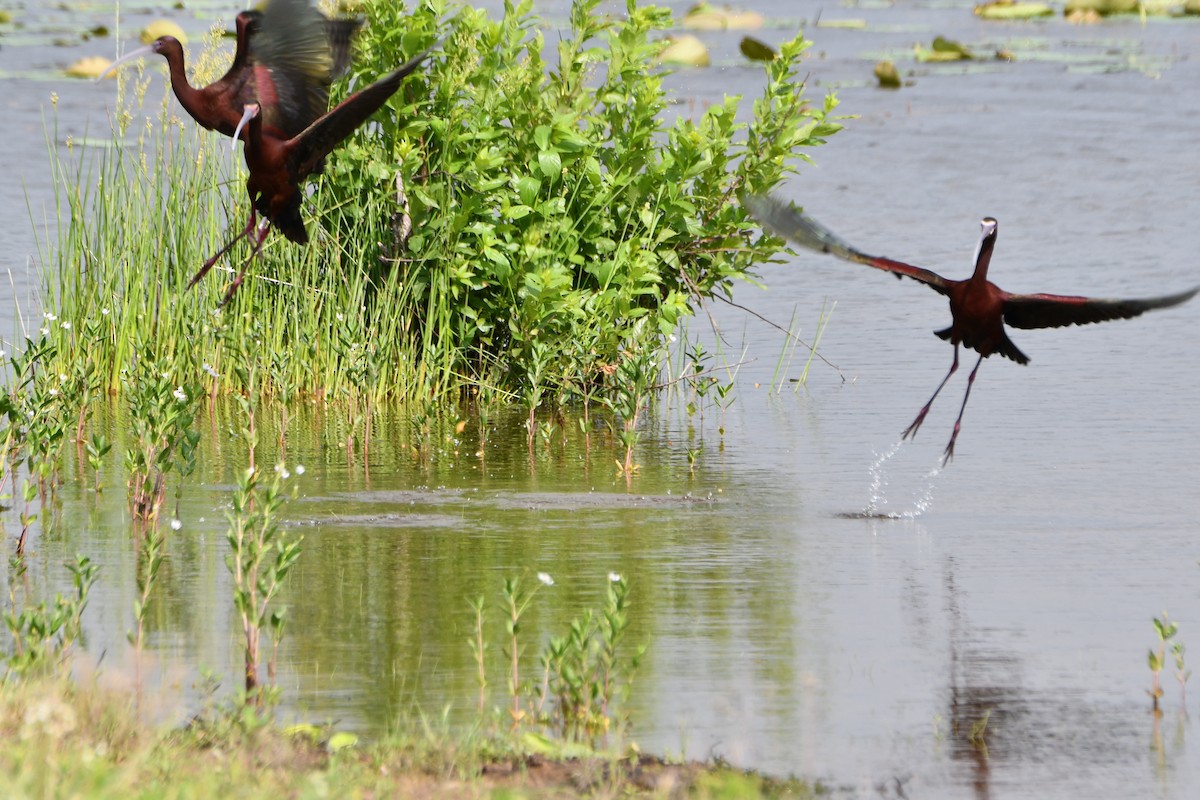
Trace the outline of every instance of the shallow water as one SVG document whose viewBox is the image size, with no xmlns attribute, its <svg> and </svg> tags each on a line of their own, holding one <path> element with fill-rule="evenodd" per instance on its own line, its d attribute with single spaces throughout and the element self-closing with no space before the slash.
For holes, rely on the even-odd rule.
<svg viewBox="0 0 1200 800">
<path fill-rule="evenodd" d="M 475 692 L 467 599 L 484 593 L 496 605 L 501 578 L 544 569 L 556 578 L 530 610 L 529 628 L 547 636 L 599 601 L 610 569 L 631 579 L 635 611 L 630 640 L 650 645 L 634 690 L 635 736 L 645 750 L 727 758 L 737 764 L 825 779 L 850 795 L 927 797 L 1191 797 L 1200 768 L 1171 667 L 1164 672 L 1166 714 L 1156 729 L 1146 695 L 1153 617 L 1167 609 L 1190 646 L 1200 617 L 1196 469 L 1200 456 L 1195 304 L 1105 326 L 1014 333 L 1031 365 L 989 359 L 976 382 L 953 463 L 938 467 L 973 359 L 967 358 L 912 443 L 895 443 L 949 366 L 950 348 L 930 332 L 949 323 L 944 300 L 922 286 L 807 253 L 761 271 L 770 289 L 741 288 L 736 299 L 784 326 L 794 313 L 806 338 L 836 300 L 820 350 L 841 372 L 814 361 L 806 385 L 770 389 L 783 342 L 777 332 L 734 309 L 714 305 L 729 360 L 744 360 L 722 440 L 715 408 L 690 433 L 686 414 L 669 410 L 648 426 L 631 491 L 616 476 L 601 434 L 590 452 L 576 439 L 529 458 L 510 421 L 499 421 L 480 462 L 477 425 L 418 460 L 381 424 L 368 479 L 314 415 L 290 449 L 308 468 L 286 516 L 305 534 L 305 550 L 287 597 L 293 621 L 283 651 L 285 696 L 297 715 L 377 733 L 414 707 L 469 717 Z M 867 30 L 811 27 L 810 93 L 838 86 L 842 112 L 858 115 L 788 185 L 786 193 L 859 248 L 966 276 L 982 215 L 1002 224 L 991 276 L 1006 289 L 1115 296 L 1167 293 L 1200 283 L 1195 226 L 1200 27 L 1190 21 L 985 23 L 965 3 L 831 6 L 778 4 L 784 17 L 865 18 Z M 207 463 L 186 496 L 152 635 L 167 693 L 189 694 L 197 663 L 236 673 L 222 518 L 232 467 L 215 454 L 226 435 L 218 426 L 206 438 Z M 0 223 L 17 297 L 29 295 L 32 242 L 20 178 L 37 209 L 50 193 L 38 106 L 55 90 L 62 135 L 100 128 L 113 91 L 85 83 L 12 76 L 17 64 L 47 65 L 113 49 L 111 40 L 69 48 L 16 48 L 0 37 L 8 137 Z M 53 581 L 65 556 L 83 550 L 104 568 L 89 615 L 89 647 L 116 670 L 130 623 L 133 569 L 119 491 L 99 497 L 67 487 L 61 521 L 37 539 L 34 576 Z M 728 92 L 759 92 L 762 72 L 736 63 L 737 34 L 705 34 L 720 67 L 672 78 L 685 112 Z M 939 33 L 976 46 L 1016 50 L 1018 62 L 923 67 L 903 60 L 906 49 Z M 893 93 L 869 86 L 872 63 L 884 52 L 915 73 L 915 84 Z M 705 443 L 693 476 L 685 452 Z M 761 32 L 774 42 L 795 27 Z M 800 376 L 802 351 L 786 372 Z"/>
</svg>

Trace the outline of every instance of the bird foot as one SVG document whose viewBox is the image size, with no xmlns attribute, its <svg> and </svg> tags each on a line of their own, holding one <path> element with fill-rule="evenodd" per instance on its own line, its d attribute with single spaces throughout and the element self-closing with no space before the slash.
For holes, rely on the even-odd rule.
<svg viewBox="0 0 1200 800">
<path fill-rule="evenodd" d="M 930 406 L 926 405 L 919 413 L 915 419 L 904 431 L 902 435 L 902 440 L 914 437 L 930 410 Z"/>
<path fill-rule="evenodd" d="M 955 441 L 952 437 L 944 452 L 942 463 L 942 467 L 945 468 L 952 459 L 954 454 Z"/>
</svg>

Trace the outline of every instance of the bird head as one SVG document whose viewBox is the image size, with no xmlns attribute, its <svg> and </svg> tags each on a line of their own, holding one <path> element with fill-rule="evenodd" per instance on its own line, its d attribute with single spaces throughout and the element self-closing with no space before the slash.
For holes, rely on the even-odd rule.
<svg viewBox="0 0 1200 800">
<path fill-rule="evenodd" d="M 976 274 L 981 277 L 985 277 L 995 243 L 998 226 L 997 220 L 992 217 L 984 217 L 981 221 L 981 236 L 976 249 L 974 259 Z"/>
<path fill-rule="evenodd" d="M 120 66 L 153 53 L 166 55 L 173 50 L 182 56 L 182 44 L 173 36 L 163 36 L 148 45 L 134 49 L 113 61 L 95 80 L 99 81 L 106 77 Z"/>
</svg>

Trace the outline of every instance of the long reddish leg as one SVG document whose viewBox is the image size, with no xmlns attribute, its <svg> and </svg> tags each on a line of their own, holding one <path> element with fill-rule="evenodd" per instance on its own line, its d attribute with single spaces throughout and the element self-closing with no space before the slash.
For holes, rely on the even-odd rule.
<svg viewBox="0 0 1200 800">
<path fill-rule="evenodd" d="M 270 221 L 264 218 L 259 225 L 255 237 L 255 241 L 251 254 L 244 262 L 236 278 L 227 290 L 219 305 L 220 308 L 227 304 L 243 282 L 250 263 L 258 256 L 269 230 Z"/>
<path fill-rule="evenodd" d="M 948 372 L 939 385 L 930 399 L 919 412 L 915 420 L 905 430 L 902 435 L 902 439 L 906 439 L 911 436 L 914 436 L 929 412 L 932 404 L 949 379 L 956 371 L 959 365 L 958 344 L 954 343 L 954 352 L 952 364 Z"/>
<path fill-rule="evenodd" d="M 952 459 L 954 451 L 955 442 L 961 428 L 961 422 L 974 380 L 977 372 L 985 356 L 981 355 L 969 376 L 967 388 L 959 414 L 956 420 L 951 438 L 946 448 L 943 460 L 943 467 Z"/>
<path fill-rule="evenodd" d="M 204 263 L 200 269 L 189 282 L 187 288 L 191 288 L 208 273 L 219 259 L 225 255 L 237 242 L 246 237 L 255 229 L 257 221 L 256 212 L 252 204 L 250 216 L 245 228 Z"/>
</svg>

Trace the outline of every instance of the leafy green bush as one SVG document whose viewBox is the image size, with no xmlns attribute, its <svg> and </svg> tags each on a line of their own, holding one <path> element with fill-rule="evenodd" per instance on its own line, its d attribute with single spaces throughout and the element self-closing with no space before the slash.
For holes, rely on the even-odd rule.
<svg viewBox="0 0 1200 800">
<path fill-rule="evenodd" d="M 326 221 L 382 246 L 378 256 L 389 261 L 407 291 L 405 315 L 426 363 L 516 392 L 532 383 L 552 391 L 585 389 L 597 383 L 628 352 L 656 346 L 702 298 L 728 291 L 732 282 L 775 254 L 776 247 L 755 242 L 733 197 L 744 187 L 760 192 L 778 184 L 797 149 L 815 145 L 840 126 L 825 120 L 834 100 L 819 109 L 808 108 L 794 79 L 806 43 L 799 36 L 782 47 L 779 59 L 768 66 L 768 86 L 749 126 L 737 123 L 737 97 L 709 108 L 697 122 L 682 118 L 669 126 L 662 70 L 653 65 L 663 43 L 650 37 L 671 25 L 669 10 L 628 2 L 626 18 L 615 20 L 597 14 L 598 0 L 576 0 L 571 13 L 571 31 L 558 43 L 557 64 L 546 64 L 543 40 L 526 0 L 495 22 L 477 9 L 458 8 L 438 64 L 407 84 L 384 115 L 330 160 L 325 190 L 345 212 Z M 358 82 L 404 60 L 429 42 L 446 10 L 444 2 L 429 0 L 413 11 L 390 0 L 368 4 L 369 23 L 360 42 Z M 411 238 L 402 243 L 390 215 L 367 212 L 398 177 L 405 186 L 412 226 Z M 390 191 L 391 215 L 404 214 Z"/>
<path fill-rule="evenodd" d="M 599 15 L 598 0 L 578 0 L 550 63 L 529 2 L 506 6 L 502 20 L 492 20 L 481 10 L 429 0 L 411 11 L 393 0 L 372 0 L 364 9 L 370 23 L 360 37 L 356 71 L 335 95 L 365 84 L 441 38 L 441 45 L 381 111 L 331 156 L 311 198 L 313 243 L 302 249 L 273 234 L 246 284 L 222 313 L 213 309 L 224 288 L 217 269 L 190 293 L 185 282 L 228 231 L 239 229 L 248 207 L 226 139 L 196 131 L 164 104 L 138 137 L 136 152 L 111 147 L 91 169 L 72 173 L 65 157 L 54 166 L 73 187 L 61 195 L 62 232 L 46 275 L 48 300 L 74 328 L 55 326 L 48 333 L 55 360 L 88 364 L 88 380 L 119 393 L 121 373 L 138 358 L 137 342 L 155 341 L 157 357 L 177 364 L 176 381 L 200 384 L 207 393 L 252 391 L 239 376 L 263 375 L 253 390 L 285 396 L 416 399 L 459 396 L 473 387 L 491 397 L 521 397 L 528 404 L 610 395 L 621 360 L 661 352 L 665 339 L 704 297 L 724 292 L 778 252 L 779 240 L 761 236 L 734 200 L 739 191 L 769 192 L 809 148 L 840 127 L 826 118 L 837 101 L 810 108 L 795 77 L 807 43 L 799 36 L 782 46 L 748 124 L 737 122 L 738 97 L 713 105 L 696 120 L 671 118 L 654 36 L 671 24 L 668 10 L 629 2 L 620 20 Z M 123 142 L 153 76 L 137 83 L 113 136 Z"/>
</svg>

